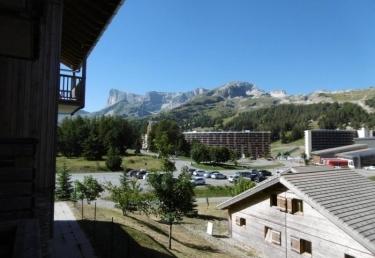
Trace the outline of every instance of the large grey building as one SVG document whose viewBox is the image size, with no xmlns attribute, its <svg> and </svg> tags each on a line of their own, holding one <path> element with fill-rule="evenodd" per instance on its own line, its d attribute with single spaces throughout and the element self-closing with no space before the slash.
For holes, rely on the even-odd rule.
<svg viewBox="0 0 375 258">
<path fill-rule="evenodd" d="M 350 145 L 354 144 L 354 138 L 357 137 L 357 131 L 347 130 L 341 130 L 319 129 L 313 130 L 305 130 L 305 153 L 308 158 L 312 157 L 311 156 L 311 152 L 326 149 L 344 146 L 346 145 Z"/>
<path fill-rule="evenodd" d="M 193 131 L 189 132 L 184 132 L 185 139 L 190 143 L 194 141 L 198 141 L 205 145 L 219 147 L 226 147 L 231 150 L 242 156 L 252 157 L 256 158 L 260 157 L 264 157 L 270 154 L 271 133 L 268 131 L 216 131 L 204 132 Z"/>
</svg>

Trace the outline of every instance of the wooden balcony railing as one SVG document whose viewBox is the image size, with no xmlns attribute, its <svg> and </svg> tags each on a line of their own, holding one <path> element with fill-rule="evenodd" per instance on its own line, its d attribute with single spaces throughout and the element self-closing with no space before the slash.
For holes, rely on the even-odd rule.
<svg viewBox="0 0 375 258">
<path fill-rule="evenodd" d="M 72 114 L 84 107 L 85 101 L 85 67 L 84 65 L 80 71 L 74 71 L 65 69 L 61 69 L 60 72 L 59 98 L 59 111 L 63 112 L 63 113 L 67 112 Z"/>
<path fill-rule="evenodd" d="M 69 101 L 80 102 L 80 98 L 82 93 L 83 81 L 81 76 L 70 75 L 64 74 L 60 74 L 60 85 L 59 96 L 59 100 L 64 102 Z"/>
</svg>

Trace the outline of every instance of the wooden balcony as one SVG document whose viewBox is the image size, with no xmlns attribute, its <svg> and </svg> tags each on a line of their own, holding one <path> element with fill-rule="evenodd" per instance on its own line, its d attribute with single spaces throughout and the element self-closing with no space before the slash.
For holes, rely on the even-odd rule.
<svg viewBox="0 0 375 258">
<path fill-rule="evenodd" d="M 74 71 L 65 69 L 61 69 L 60 72 L 59 98 L 58 101 L 58 114 L 73 114 L 84 107 L 85 103 L 85 67 L 80 71 Z"/>
</svg>

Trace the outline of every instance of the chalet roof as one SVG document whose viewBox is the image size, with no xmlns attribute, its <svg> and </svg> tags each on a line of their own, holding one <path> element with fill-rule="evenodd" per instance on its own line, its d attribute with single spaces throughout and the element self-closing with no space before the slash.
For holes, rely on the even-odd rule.
<svg viewBox="0 0 375 258">
<path fill-rule="evenodd" d="M 375 156 L 375 148 L 368 148 L 370 149 L 366 149 L 353 151 L 341 153 L 336 154 L 337 157 L 346 158 L 353 159 L 351 158 L 360 157 L 368 157 Z"/>
<path fill-rule="evenodd" d="M 363 176 L 353 171 L 344 169 L 345 170 L 333 170 L 316 172 L 286 173 L 260 184 L 256 187 L 238 195 L 229 200 L 218 205 L 218 208 L 225 209 L 238 202 L 251 197 L 252 195 L 276 184 L 280 183 L 289 189 L 341 229 L 373 253 L 375 253 L 375 183 Z"/>
<path fill-rule="evenodd" d="M 185 134 L 248 134 L 265 133 L 269 134 L 272 132 L 268 131 L 258 131 L 245 130 L 241 131 L 186 131 L 182 133 Z"/>
<path fill-rule="evenodd" d="M 100 0 L 96 1 L 82 0 L 65 0 L 63 10 L 62 40 L 61 51 L 61 62 L 65 65 L 75 70 L 79 68 L 95 46 L 100 37 L 115 14 L 124 1 L 125 0 Z"/>
<path fill-rule="evenodd" d="M 347 145 L 338 147 L 325 149 L 311 152 L 312 155 L 325 155 L 334 154 L 338 153 L 351 151 L 356 150 L 369 148 L 367 144 L 350 144 L 352 145 Z"/>
<path fill-rule="evenodd" d="M 291 171 L 295 173 L 312 172 L 318 172 L 329 171 L 334 170 L 332 171 L 337 171 L 338 169 L 331 166 L 326 166 L 319 165 L 315 166 L 300 166 L 291 168 Z M 341 170 L 348 169 L 350 168 L 340 168 Z"/>
</svg>

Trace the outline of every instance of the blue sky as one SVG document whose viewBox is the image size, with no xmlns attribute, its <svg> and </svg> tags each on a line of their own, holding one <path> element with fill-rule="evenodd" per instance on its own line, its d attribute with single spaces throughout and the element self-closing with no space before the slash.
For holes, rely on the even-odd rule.
<svg viewBox="0 0 375 258">
<path fill-rule="evenodd" d="M 140 93 L 153 90 L 160 91 L 187 91 L 198 87 L 213 88 L 230 81 L 236 80 L 249 81 L 266 90 L 283 89 L 291 94 L 306 93 L 320 89 L 328 90 L 362 88 L 375 85 L 375 0 L 127 0 L 102 37 L 88 59 L 86 110 L 94 111 L 104 107 L 110 89 L 115 88 L 125 91 Z"/>
</svg>

